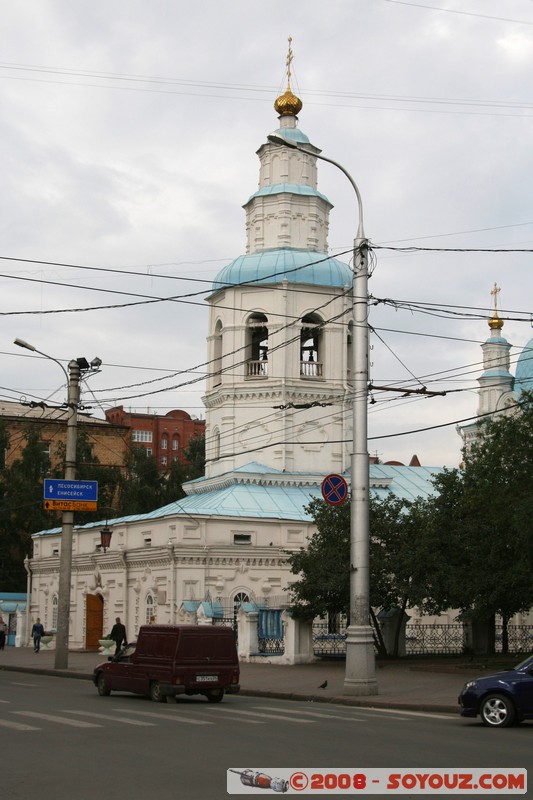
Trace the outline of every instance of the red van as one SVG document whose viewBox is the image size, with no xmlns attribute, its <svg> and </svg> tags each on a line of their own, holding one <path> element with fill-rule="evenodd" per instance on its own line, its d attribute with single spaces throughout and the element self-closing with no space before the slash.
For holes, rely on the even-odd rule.
<svg viewBox="0 0 533 800">
<path fill-rule="evenodd" d="M 148 625 L 140 627 L 137 642 L 126 647 L 115 656 L 96 666 L 93 676 L 93 681 L 100 695 L 107 696 L 113 691 L 125 691 L 146 695 L 156 702 L 166 702 L 168 696 L 202 694 L 211 702 L 221 702 L 225 692 L 236 694 L 239 690 L 239 665 L 234 631 L 230 627 L 218 626 L 174 625 Z"/>
</svg>

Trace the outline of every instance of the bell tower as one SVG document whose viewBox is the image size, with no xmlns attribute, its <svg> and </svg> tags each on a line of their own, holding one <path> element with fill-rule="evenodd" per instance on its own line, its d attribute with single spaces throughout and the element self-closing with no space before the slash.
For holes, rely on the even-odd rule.
<svg viewBox="0 0 533 800">
<path fill-rule="evenodd" d="M 351 290 L 352 276 L 349 266 L 328 255 L 327 237 L 331 202 L 317 189 L 317 161 L 312 152 L 320 153 L 298 126 L 298 115 L 304 105 L 291 88 L 292 47 L 290 38 L 287 60 L 287 89 L 274 103 L 283 137 L 305 144 L 308 154 L 267 142 L 259 147 L 259 187 L 244 204 L 246 219 L 246 252 L 218 272 L 208 301 L 210 308 L 208 341 L 209 369 L 206 396 L 206 477 L 213 477 L 254 462 L 283 472 L 343 472 L 349 468 L 349 444 L 351 440 L 350 385 L 352 322 Z"/>
</svg>

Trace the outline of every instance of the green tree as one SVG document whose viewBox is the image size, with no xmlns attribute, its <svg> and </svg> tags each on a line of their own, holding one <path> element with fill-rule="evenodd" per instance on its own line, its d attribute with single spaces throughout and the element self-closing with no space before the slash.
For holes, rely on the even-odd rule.
<svg viewBox="0 0 533 800">
<path fill-rule="evenodd" d="M 200 435 L 190 438 L 188 447 L 183 450 L 185 458 L 188 462 L 185 471 L 186 479 L 189 480 L 203 476 L 205 471 L 205 435 Z"/>
<path fill-rule="evenodd" d="M 55 525 L 55 515 L 43 509 L 43 480 L 49 473 L 50 463 L 46 448 L 35 425 L 29 423 L 23 430 L 25 445 L 19 457 L 9 468 L 3 467 L 0 476 L 1 495 L 0 518 L 0 585 L 4 591 L 24 591 L 26 587 L 26 574 L 23 563 L 25 556 L 32 554 L 31 537 L 32 533 Z M 9 440 L 3 425 L 0 434 L 0 447 L 3 453 Z"/>
<path fill-rule="evenodd" d="M 370 498 L 370 614 L 373 620 L 377 640 L 379 640 L 379 627 L 371 609 L 399 607 L 403 612 L 408 604 L 416 604 L 422 600 L 425 583 L 425 570 L 417 555 L 425 522 L 425 509 L 422 501 L 411 502 L 391 496 L 383 499 Z M 350 597 L 350 502 L 335 507 L 315 498 L 307 508 L 318 530 L 309 540 L 307 547 L 289 555 L 290 571 L 300 579 L 290 587 L 295 614 L 308 617 L 333 615 L 341 613 L 349 617 Z M 396 637 L 396 652 L 398 647 L 401 616 Z"/>
<path fill-rule="evenodd" d="M 119 507 L 122 514 L 139 514 L 151 511 L 165 504 L 165 478 L 160 472 L 155 458 L 147 453 L 143 447 L 132 447 L 128 461 L 126 476 L 122 479 L 119 496 Z"/>
<path fill-rule="evenodd" d="M 119 491 L 124 479 L 123 471 L 120 467 L 102 465 L 99 460 L 94 454 L 93 446 L 90 436 L 87 431 L 82 428 L 77 428 L 76 455 L 76 479 L 98 482 L 98 512 L 75 512 L 75 524 L 80 525 L 92 522 L 98 518 L 97 513 L 111 517 L 120 510 L 119 505 L 120 500 Z M 54 471 L 54 477 L 63 477 L 65 473 L 65 467 L 64 463 L 66 450 L 65 444 L 60 443 L 56 450 L 58 464 Z"/>
<path fill-rule="evenodd" d="M 528 394 L 519 412 L 483 423 L 482 436 L 464 455 L 464 468 L 447 471 L 434 482 L 438 493 L 428 504 L 429 539 L 442 560 L 440 570 L 430 569 L 435 581 L 428 588 L 428 606 L 436 610 L 452 607 L 460 609 L 464 618 L 493 623 L 495 614 L 501 615 L 503 623 L 503 651 L 507 652 L 507 622 L 515 614 L 533 607 L 533 496 L 531 489 L 533 474 L 533 396 Z"/>
</svg>

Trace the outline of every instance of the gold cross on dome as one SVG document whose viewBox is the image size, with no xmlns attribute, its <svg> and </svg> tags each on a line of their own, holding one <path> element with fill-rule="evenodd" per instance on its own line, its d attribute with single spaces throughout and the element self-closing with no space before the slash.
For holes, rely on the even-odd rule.
<svg viewBox="0 0 533 800">
<path fill-rule="evenodd" d="M 495 313 L 497 310 L 497 304 L 498 294 L 500 293 L 501 289 L 502 288 L 498 287 L 496 282 L 495 281 L 493 289 L 491 291 L 491 296 L 493 296 L 494 307 Z"/>
<path fill-rule="evenodd" d="M 292 48 L 291 46 L 292 42 L 292 38 L 290 35 L 288 38 L 288 52 L 286 61 L 288 86 L 290 89 L 291 70 L 291 66 L 293 58 Z"/>
</svg>

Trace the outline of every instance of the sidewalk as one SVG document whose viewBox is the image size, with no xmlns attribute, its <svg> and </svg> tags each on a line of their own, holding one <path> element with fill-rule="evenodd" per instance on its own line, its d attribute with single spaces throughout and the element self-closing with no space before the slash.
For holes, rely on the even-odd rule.
<svg viewBox="0 0 533 800">
<path fill-rule="evenodd" d="M 474 676 L 471 671 L 462 671 L 451 666 L 391 662 L 377 665 L 376 670 L 378 694 L 368 697 L 354 697 L 343 693 L 345 666 L 344 661 L 323 660 L 312 664 L 288 666 L 273 663 L 241 664 L 241 694 L 318 702 L 327 702 L 347 705 L 451 713 L 459 713 L 457 698 L 463 683 Z M 99 653 L 80 651 L 70 651 L 67 670 L 56 670 L 54 666 L 55 652 L 42 650 L 36 655 L 31 647 L 25 648 L 7 647 L 0 655 L 0 672 L 7 670 L 36 673 L 90 680 L 95 666 L 106 658 Z M 317 688 L 327 679 L 326 689 Z"/>
</svg>

